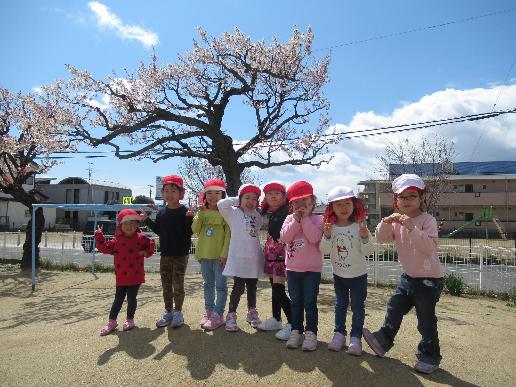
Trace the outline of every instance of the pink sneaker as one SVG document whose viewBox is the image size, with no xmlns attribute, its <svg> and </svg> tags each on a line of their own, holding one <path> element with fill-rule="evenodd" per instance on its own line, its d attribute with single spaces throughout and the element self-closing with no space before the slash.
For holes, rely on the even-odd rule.
<svg viewBox="0 0 516 387">
<path fill-rule="evenodd" d="M 204 327 L 204 326 L 210 319 L 213 313 L 212 311 L 207 309 L 204 314 L 201 320 L 200 321 L 200 325 L 203 329 Z"/>
<path fill-rule="evenodd" d="M 362 354 L 362 346 L 361 339 L 357 337 L 351 337 L 350 340 L 350 344 L 347 351 L 348 354 L 356 356 L 361 356 Z"/>
<path fill-rule="evenodd" d="M 328 350 L 334 351 L 337 352 L 341 351 L 342 349 L 346 344 L 346 336 L 339 332 L 334 332 L 334 335 L 332 339 L 328 345 Z"/>
<path fill-rule="evenodd" d="M 105 336 L 111 333 L 116 330 L 118 325 L 116 320 L 108 320 L 107 324 L 101 328 L 100 333 L 101 336 Z"/>
<path fill-rule="evenodd" d="M 247 316 L 246 320 L 253 328 L 257 328 L 261 323 L 261 321 L 259 317 L 259 314 L 256 308 L 249 308 L 247 312 Z"/>
<path fill-rule="evenodd" d="M 124 322 L 123 327 L 123 331 L 127 331 L 131 330 L 135 327 L 134 320 L 132 319 L 128 319 Z"/>
<path fill-rule="evenodd" d="M 220 315 L 214 312 L 213 312 L 210 319 L 204 324 L 203 328 L 206 330 L 214 330 L 218 328 L 224 324 L 224 320 L 223 316 Z"/>
<path fill-rule="evenodd" d="M 226 317 L 226 322 L 225 327 L 226 331 L 231 332 L 237 332 L 239 328 L 238 329 L 237 322 L 237 316 L 235 312 L 231 312 L 233 313 L 228 313 Z"/>
</svg>

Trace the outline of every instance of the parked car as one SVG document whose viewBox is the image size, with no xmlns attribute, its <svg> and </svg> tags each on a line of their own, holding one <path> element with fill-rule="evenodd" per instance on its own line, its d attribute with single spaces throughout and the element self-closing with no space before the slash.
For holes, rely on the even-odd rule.
<svg viewBox="0 0 516 387">
<path fill-rule="evenodd" d="M 94 234 L 95 230 L 94 228 L 95 224 L 94 221 L 88 221 L 85 226 L 83 231 L 82 242 L 82 246 L 85 252 L 93 252 L 93 246 Z M 107 239 L 114 236 L 117 224 L 116 220 L 97 220 L 97 226 L 102 226 L 103 233 Z"/>
</svg>

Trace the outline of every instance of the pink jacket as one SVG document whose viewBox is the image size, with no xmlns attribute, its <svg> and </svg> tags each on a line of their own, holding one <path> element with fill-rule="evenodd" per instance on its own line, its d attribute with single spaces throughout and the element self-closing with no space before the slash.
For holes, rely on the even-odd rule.
<svg viewBox="0 0 516 387">
<path fill-rule="evenodd" d="M 284 222 L 280 234 L 280 238 L 286 245 L 286 249 L 285 253 L 286 259 L 286 268 L 288 271 L 303 272 L 322 272 L 323 261 L 321 252 L 319 248 L 319 243 L 322 237 L 323 231 L 322 232 L 323 224 L 322 216 L 316 215 L 312 215 L 306 218 L 302 218 L 300 222 L 296 221 L 293 215 L 288 215 Z"/>
<path fill-rule="evenodd" d="M 427 213 L 424 213 L 411 219 L 415 227 L 410 233 L 405 227 L 398 223 L 389 224 L 382 221 L 376 228 L 376 238 L 378 243 L 388 243 L 394 241 L 397 249 L 399 260 L 405 273 L 412 277 L 419 278 L 439 278 L 443 276 L 443 271 L 436 252 L 438 237 L 437 223 L 434 217 Z"/>
</svg>

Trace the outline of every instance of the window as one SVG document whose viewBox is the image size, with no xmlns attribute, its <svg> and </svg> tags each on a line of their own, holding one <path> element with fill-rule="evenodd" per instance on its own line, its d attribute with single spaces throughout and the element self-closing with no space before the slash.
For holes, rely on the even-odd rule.
<svg viewBox="0 0 516 387">
<path fill-rule="evenodd" d="M 475 197 L 480 197 L 480 192 L 475 192 Z"/>
<path fill-rule="evenodd" d="M 65 203 L 73 203 L 72 198 L 72 189 L 66 189 L 65 194 Z"/>
<path fill-rule="evenodd" d="M 471 184 L 465 184 L 465 192 L 473 192 L 473 185 Z"/>
<path fill-rule="evenodd" d="M 74 199 L 73 203 L 78 204 L 80 203 L 80 189 L 74 189 Z"/>
<path fill-rule="evenodd" d="M 488 188 L 486 187 L 488 186 L 484 185 L 482 186 L 484 190 Z"/>
<path fill-rule="evenodd" d="M 441 213 L 437 212 L 436 211 L 435 216 L 439 217 L 441 215 L 439 214 Z"/>
<path fill-rule="evenodd" d="M 472 221 L 473 219 L 473 213 L 465 213 L 464 216 L 465 221 Z"/>
<path fill-rule="evenodd" d="M 107 204 L 109 200 L 109 191 L 105 191 L 104 198 L 104 204 Z"/>
</svg>

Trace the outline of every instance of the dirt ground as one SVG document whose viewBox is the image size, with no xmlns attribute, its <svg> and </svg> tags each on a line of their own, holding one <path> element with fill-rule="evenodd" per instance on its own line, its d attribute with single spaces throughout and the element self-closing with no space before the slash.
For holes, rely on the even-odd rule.
<svg viewBox="0 0 516 387">
<path fill-rule="evenodd" d="M 504 302 L 485 298 L 457 298 L 444 295 L 438 305 L 439 330 L 443 358 L 442 369 L 429 376 L 417 374 L 412 369 L 419 336 L 414 312 L 406 316 L 394 347 L 385 359 L 376 358 L 364 343 L 365 353 L 361 358 L 327 351 L 327 343 L 332 336 L 334 295 L 332 285 L 322 285 L 319 300 L 319 348 L 311 353 L 288 349 L 269 332 L 257 332 L 243 322 L 245 295 L 239 308 L 241 332 L 228 333 L 222 328 L 207 334 L 197 325 L 203 311 L 202 279 L 198 274 L 186 278 L 185 327 L 157 329 L 154 323 L 163 310 L 159 274 L 150 273 L 140 292 L 136 317 L 137 328 L 130 332 L 118 332 L 104 338 L 97 334 L 105 321 L 114 295 L 114 274 L 67 273 L 47 271 L 39 272 L 35 293 L 31 292 L 29 275 L 1 269 L 0 276 L 0 386 L 27 385 L 69 386 L 84 385 L 231 385 L 391 385 L 404 386 L 433 385 L 469 385 L 512 386 L 516 377 L 516 309 L 508 306 Z M 375 329 L 381 324 L 391 289 L 370 287 L 366 307 L 366 326 Z M 258 307 L 264 318 L 270 316 L 270 289 L 267 282 L 259 282 Z"/>
</svg>

